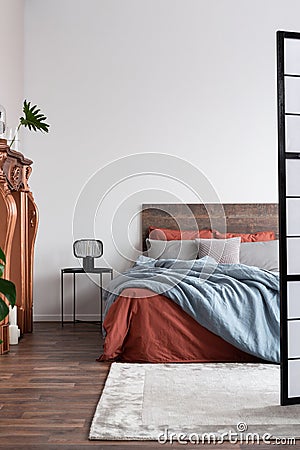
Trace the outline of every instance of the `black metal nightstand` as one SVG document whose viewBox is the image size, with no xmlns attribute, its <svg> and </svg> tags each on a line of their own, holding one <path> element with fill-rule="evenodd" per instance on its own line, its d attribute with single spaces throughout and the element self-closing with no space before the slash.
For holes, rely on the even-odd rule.
<svg viewBox="0 0 300 450">
<path fill-rule="evenodd" d="M 75 268 L 67 268 L 61 269 L 61 325 L 64 326 L 64 274 L 73 274 L 73 323 L 80 321 L 76 319 L 76 274 L 82 274 L 86 273 L 95 274 L 100 274 L 100 284 L 99 288 L 100 292 L 100 323 L 102 326 L 103 306 L 103 297 L 102 293 L 103 279 L 103 274 L 110 274 L 110 279 L 113 279 L 113 268 L 108 268 L 94 267 L 89 270 L 85 270 L 79 266 Z"/>
</svg>

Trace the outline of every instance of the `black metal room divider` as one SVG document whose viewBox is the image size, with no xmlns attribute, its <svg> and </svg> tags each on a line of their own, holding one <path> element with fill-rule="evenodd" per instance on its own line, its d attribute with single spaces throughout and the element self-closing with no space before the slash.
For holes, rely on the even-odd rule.
<svg viewBox="0 0 300 450">
<path fill-rule="evenodd" d="M 279 199 L 280 265 L 281 337 L 281 405 L 300 403 L 300 33 L 277 31 L 277 40 L 278 126 L 279 168 Z"/>
</svg>

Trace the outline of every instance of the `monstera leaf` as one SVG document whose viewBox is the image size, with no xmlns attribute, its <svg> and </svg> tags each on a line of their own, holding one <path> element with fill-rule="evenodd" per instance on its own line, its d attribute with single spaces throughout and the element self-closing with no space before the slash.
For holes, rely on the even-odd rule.
<svg viewBox="0 0 300 450">
<path fill-rule="evenodd" d="M 2 278 L 5 266 L 6 261 L 5 254 L 0 247 L 0 296 L 1 294 L 0 301 L 0 323 L 9 313 L 9 309 L 7 303 L 3 298 L 5 298 L 12 307 L 15 305 L 16 297 L 16 292 L 15 285 L 10 281 Z M 1 344 L 1 339 L 0 342 Z"/>
<path fill-rule="evenodd" d="M 24 126 L 29 128 L 29 130 L 33 129 L 35 131 L 43 131 L 47 133 L 48 133 L 49 129 L 49 125 L 44 121 L 48 118 L 41 113 L 40 114 L 40 110 L 37 105 L 31 106 L 31 102 L 26 102 L 28 101 L 24 100 L 23 109 L 24 115 L 25 116 L 20 118 L 20 124 Z"/>
<path fill-rule="evenodd" d="M 31 132 L 31 130 L 35 131 L 42 131 L 48 133 L 50 125 L 44 121 L 48 118 L 44 114 L 40 112 L 40 110 L 37 105 L 31 106 L 31 102 L 27 102 L 25 98 L 23 105 L 23 110 L 24 116 L 20 118 L 20 121 L 16 131 L 16 133 L 10 144 L 11 149 L 15 141 L 18 132 L 21 126 L 27 127 Z"/>
</svg>

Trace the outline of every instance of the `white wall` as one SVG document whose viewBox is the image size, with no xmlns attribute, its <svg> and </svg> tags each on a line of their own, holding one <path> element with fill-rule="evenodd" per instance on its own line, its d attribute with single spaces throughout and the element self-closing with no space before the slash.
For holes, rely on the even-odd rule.
<svg viewBox="0 0 300 450">
<path fill-rule="evenodd" d="M 0 56 L 1 60 L 0 79 L 0 103 L 5 107 L 7 114 L 7 126 L 15 128 L 22 111 L 23 95 L 24 69 L 24 50 L 23 46 L 24 32 L 24 4 L 23 0 L 0 0 Z"/>
<path fill-rule="evenodd" d="M 296 0 L 254 0 L 250 2 L 235 0 L 26 0 L 25 25 L 25 94 L 31 100 L 38 103 L 47 114 L 51 128 L 49 135 L 27 134 L 24 143 L 26 154 L 35 161 L 31 184 L 40 212 L 40 225 L 36 248 L 34 310 L 36 319 L 57 319 L 59 314 L 59 268 L 76 264 L 72 254 L 72 226 L 75 203 L 80 191 L 92 174 L 113 160 L 133 154 L 143 154 L 147 152 L 164 153 L 186 159 L 207 176 L 223 202 L 277 202 L 276 84 L 276 53 L 275 32 L 279 29 L 300 31 L 300 2 Z M 97 213 L 95 207 L 114 173 L 114 168 L 94 180 L 92 191 L 84 190 L 81 218 L 76 210 L 75 237 L 90 235 L 95 225 L 95 235 L 104 239 L 106 262 L 118 270 L 127 267 L 111 240 L 111 224 L 114 213 L 113 229 L 118 249 L 133 257 L 136 253 L 130 246 L 129 239 L 138 247 L 138 221 L 133 221 L 127 234 L 130 216 L 136 213 L 142 202 L 177 200 L 169 193 L 159 191 L 169 190 L 185 202 L 198 201 L 197 196 L 175 179 L 171 183 L 166 176 L 131 176 L 115 187 L 106 197 Z M 82 313 L 91 314 L 96 312 L 96 304 L 85 307 L 97 291 L 83 282 L 80 289 Z M 135 169 L 135 162 L 123 160 L 124 174 L 129 177 L 130 170 Z M 183 175 L 175 163 L 174 175 L 180 180 Z M 157 168 L 166 165 L 157 156 Z M 203 194 L 204 200 L 211 200 L 211 196 Z M 203 185 L 199 182 L 199 193 Z"/>
</svg>

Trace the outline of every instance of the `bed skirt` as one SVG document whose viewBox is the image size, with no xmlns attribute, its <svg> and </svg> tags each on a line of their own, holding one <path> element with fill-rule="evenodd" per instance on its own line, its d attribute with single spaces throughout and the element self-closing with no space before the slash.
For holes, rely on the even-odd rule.
<svg viewBox="0 0 300 450">
<path fill-rule="evenodd" d="M 110 308 L 104 321 L 104 327 L 106 335 L 103 353 L 97 361 L 145 362 L 162 363 L 211 362 L 261 362 L 263 361 L 238 349 L 210 331 L 203 327 L 171 300 L 146 289 L 128 288 L 123 291 Z"/>
</svg>

